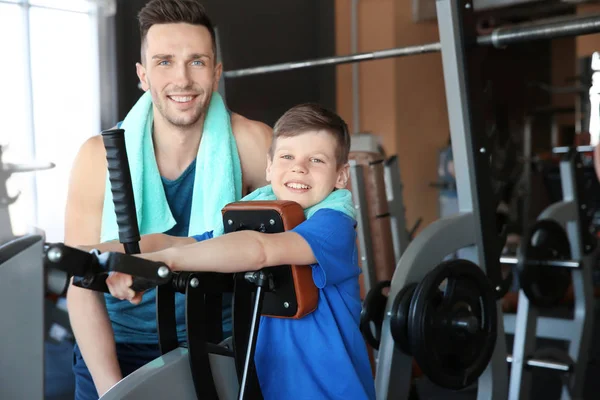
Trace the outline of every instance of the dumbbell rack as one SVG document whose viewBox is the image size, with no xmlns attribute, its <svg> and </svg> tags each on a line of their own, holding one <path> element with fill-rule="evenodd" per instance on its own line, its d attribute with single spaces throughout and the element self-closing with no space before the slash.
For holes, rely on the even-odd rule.
<svg viewBox="0 0 600 400">
<path fill-rule="evenodd" d="M 590 239 L 589 230 L 590 214 L 582 198 L 585 190 L 582 186 L 582 164 L 576 149 L 569 149 L 568 153 L 560 163 L 561 180 L 564 200 L 548 207 L 539 215 L 538 220 L 554 220 L 564 227 L 568 235 L 572 260 L 581 260 L 571 267 L 571 276 L 575 298 L 573 319 L 552 318 L 540 316 L 540 308 L 531 303 L 524 291 L 520 288 L 518 307 L 516 316 L 508 315 L 504 317 L 507 332 L 514 332 L 513 353 L 506 359 L 512 363 L 509 392 L 509 399 L 529 398 L 531 388 L 531 376 L 533 368 L 544 368 L 568 374 L 563 381 L 561 398 L 565 400 L 582 396 L 593 324 L 593 310 L 594 298 L 592 274 L 597 247 Z M 568 356 L 561 357 L 560 352 L 552 359 L 534 358 L 537 337 L 564 341 L 568 343 Z M 539 266 L 539 268 L 561 268 L 550 266 Z M 568 149 L 557 149 L 557 153 Z"/>
<path fill-rule="evenodd" d="M 357 239 L 361 261 L 360 264 L 363 275 L 363 283 L 366 294 L 377 285 L 372 242 L 369 238 L 371 230 L 369 220 L 365 184 L 362 178 L 364 174 L 364 167 L 353 160 L 349 160 L 350 170 L 350 178 L 353 200 L 357 214 Z M 407 230 L 402 192 L 403 187 L 400 174 L 398 157 L 394 156 L 384 161 L 384 175 L 385 187 L 391 226 L 392 242 L 394 249 L 394 258 L 396 265 L 403 252 L 408 246 L 410 242 L 410 232 Z"/>
</svg>

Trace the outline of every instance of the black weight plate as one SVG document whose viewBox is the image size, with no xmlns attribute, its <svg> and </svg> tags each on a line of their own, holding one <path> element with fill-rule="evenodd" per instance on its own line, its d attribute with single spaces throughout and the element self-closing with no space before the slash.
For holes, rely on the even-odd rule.
<svg viewBox="0 0 600 400">
<path fill-rule="evenodd" d="M 495 347 L 497 330 L 497 316 L 496 295 L 489 279 L 477 265 L 469 261 L 459 259 L 443 262 L 433 270 L 418 284 L 412 297 L 409 313 L 408 335 L 411 351 L 424 374 L 434 383 L 441 387 L 456 390 L 463 389 L 476 381 L 486 368 L 490 361 Z M 468 322 L 469 329 L 455 327 Z"/>
<path fill-rule="evenodd" d="M 533 225 L 524 239 L 523 244 L 519 250 L 519 260 L 518 267 L 520 285 L 530 302 L 539 307 L 549 307 L 556 306 L 565 296 L 571 282 L 571 272 L 569 268 L 530 265 L 526 263 L 526 259 L 537 260 L 563 260 L 571 258 L 570 246 L 567 234 L 560 224 L 551 220 L 540 220 Z"/>
<path fill-rule="evenodd" d="M 380 282 L 368 292 L 363 303 L 360 316 L 360 329 L 365 339 L 370 346 L 375 349 L 379 349 L 381 334 L 381 328 L 383 323 L 385 308 L 387 301 L 387 296 L 382 293 L 382 289 L 390 287 L 391 283 L 389 280 Z M 371 322 L 373 323 L 376 332 L 374 336 L 372 331 Z"/>
<path fill-rule="evenodd" d="M 410 347 L 408 337 L 408 317 L 412 296 L 417 285 L 415 282 L 404 287 L 397 295 L 394 300 L 391 311 L 390 322 L 390 330 L 396 347 L 405 354 L 411 355 Z"/>
</svg>

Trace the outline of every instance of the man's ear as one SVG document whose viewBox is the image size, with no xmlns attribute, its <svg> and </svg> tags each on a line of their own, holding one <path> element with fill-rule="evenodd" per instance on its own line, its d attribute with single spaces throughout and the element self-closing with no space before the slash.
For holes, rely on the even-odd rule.
<svg viewBox="0 0 600 400">
<path fill-rule="evenodd" d="M 219 61 L 215 67 L 215 74 L 214 78 L 215 78 L 213 86 L 213 91 L 218 91 L 218 89 L 223 70 L 222 62 L 221 64 Z"/>
<path fill-rule="evenodd" d="M 339 168 L 338 174 L 335 186 L 337 189 L 341 189 L 345 188 L 349 179 L 349 165 L 347 162 L 346 164 Z"/>
<path fill-rule="evenodd" d="M 148 91 L 149 89 L 149 85 L 147 79 L 147 75 L 145 67 L 140 63 L 136 63 L 136 72 L 141 84 L 141 86 L 144 91 Z"/>
</svg>

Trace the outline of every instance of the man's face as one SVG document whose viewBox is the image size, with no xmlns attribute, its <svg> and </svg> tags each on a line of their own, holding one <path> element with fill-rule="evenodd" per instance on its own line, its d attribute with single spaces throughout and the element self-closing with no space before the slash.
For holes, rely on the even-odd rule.
<svg viewBox="0 0 600 400">
<path fill-rule="evenodd" d="M 206 113 L 213 91 L 217 89 L 222 69 L 221 65 L 215 63 L 212 41 L 210 33 L 206 27 L 182 23 L 153 25 L 148 31 L 143 49 L 143 59 L 144 65 L 136 64 L 137 72 L 144 91 L 150 90 L 155 107 L 162 118 L 172 125 L 179 127 L 188 127 L 197 123 Z"/>
<path fill-rule="evenodd" d="M 345 187 L 349 176 L 349 169 L 348 164 L 340 167 L 337 166 L 335 153 L 338 144 L 336 140 L 330 133 L 323 131 L 309 131 L 292 137 L 285 137 L 277 138 L 272 160 L 268 159 L 267 173 L 266 178 L 272 185 L 273 190 L 278 200 L 288 200 L 297 202 L 305 209 L 321 202 L 336 188 L 340 189 Z"/>
</svg>

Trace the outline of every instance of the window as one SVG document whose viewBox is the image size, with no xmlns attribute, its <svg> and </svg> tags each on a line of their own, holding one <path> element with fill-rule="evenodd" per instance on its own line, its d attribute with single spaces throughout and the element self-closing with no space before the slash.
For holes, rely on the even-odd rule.
<svg viewBox="0 0 600 400">
<path fill-rule="evenodd" d="M 0 76 L 9 78 L 2 81 L 6 95 L 0 96 L 0 110 L 7 111 L 3 116 L 4 132 L 0 133 L 0 144 L 5 145 L 3 161 L 21 164 L 51 162 L 56 166 L 52 169 L 30 173 L 13 174 L 7 184 L 10 195 L 21 193 L 17 201 L 9 207 L 12 227 L 15 234 L 23 234 L 33 226 L 45 231 L 47 241 L 64 241 L 64 212 L 70 171 L 74 158 L 82 143 L 88 138 L 100 132 L 100 75 L 103 67 L 99 53 L 102 46 L 98 33 L 99 25 L 106 16 L 93 0 L 28 0 L 16 1 L 0 0 L 0 37 L 12 39 L 3 41 L 3 47 L 9 45 L 5 53 L 11 58 L 0 64 Z"/>
</svg>

